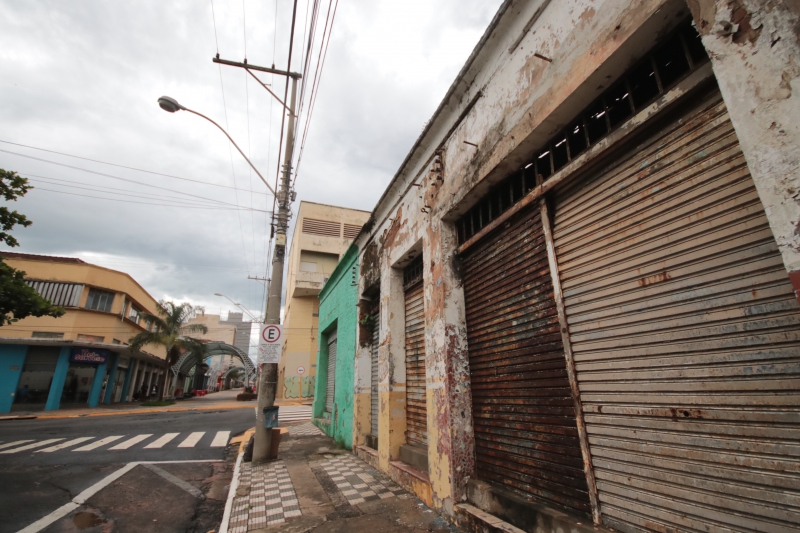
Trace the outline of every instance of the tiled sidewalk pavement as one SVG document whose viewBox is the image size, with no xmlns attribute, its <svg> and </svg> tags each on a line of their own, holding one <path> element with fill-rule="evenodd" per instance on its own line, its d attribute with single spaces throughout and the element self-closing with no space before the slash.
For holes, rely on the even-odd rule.
<svg viewBox="0 0 800 533">
<path fill-rule="evenodd" d="M 253 465 L 249 463 L 241 463 L 241 468 L 238 495 L 234 498 L 229 526 L 229 533 L 245 533 L 250 530 L 257 529 L 284 522 L 288 518 L 301 516 L 300 506 L 285 464 L 280 460 L 275 462 L 261 465 Z"/>
<path fill-rule="evenodd" d="M 312 422 L 307 422 L 302 424 L 294 426 L 289 426 L 289 434 L 296 437 L 299 436 L 322 436 L 325 434 L 316 426 Z"/>
<path fill-rule="evenodd" d="M 393 496 L 407 495 L 406 491 L 391 481 L 385 478 L 376 472 L 364 462 L 351 455 L 338 455 L 323 461 L 320 465 L 330 477 L 347 500 L 350 505 L 357 505 L 365 502 L 389 498 Z"/>
</svg>

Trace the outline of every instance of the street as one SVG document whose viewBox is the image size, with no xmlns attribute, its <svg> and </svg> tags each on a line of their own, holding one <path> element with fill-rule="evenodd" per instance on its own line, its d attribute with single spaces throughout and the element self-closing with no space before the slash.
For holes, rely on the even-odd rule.
<svg viewBox="0 0 800 533">
<path fill-rule="evenodd" d="M 140 461 L 208 461 L 224 459 L 224 450 L 231 437 L 253 426 L 253 412 L 250 408 L 220 411 L 203 411 L 49 420 L 15 420 L 0 423 L 0 510 L 4 519 L 0 524 L 0 533 L 16 532 L 71 501 L 79 493 L 131 462 Z"/>
</svg>

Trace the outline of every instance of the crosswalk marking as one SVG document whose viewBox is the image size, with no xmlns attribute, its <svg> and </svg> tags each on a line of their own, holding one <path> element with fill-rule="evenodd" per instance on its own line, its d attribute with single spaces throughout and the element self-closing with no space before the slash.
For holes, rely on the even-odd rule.
<svg viewBox="0 0 800 533">
<path fill-rule="evenodd" d="M 21 445 L 26 443 L 33 442 L 33 439 L 28 439 L 26 440 L 20 440 L 7 443 L 0 445 L 0 449 L 7 448 L 18 445 Z"/>
<path fill-rule="evenodd" d="M 140 434 L 109 448 L 109 450 L 126 450 L 138 443 L 152 436 L 152 434 Z"/>
<path fill-rule="evenodd" d="M 163 436 L 149 444 L 144 447 L 146 449 L 161 448 L 175 438 L 179 433 L 167 433 L 163 435 Z"/>
<path fill-rule="evenodd" d="M 229 439 L 230 431 L 218 431 L 215 436 L 210 446 L 213 447 L 225 447 Z"/>
<path fill-rule="evenodd" d="M 71 450 L 74 452 L 86 451 L 90 451 L 120 439 L 124 437 L 124 434 L 119 436 L 110 436 L 82 447 Z"/>
<path fill-rule="evenodd" d="M 76 445 L 89 440 L 91 440 L 95 437 L 81 437 L 68 441 L 43 449 L 35 450 L 35 453 L 49 453 L 53 452 Z"/>
<path fill-rule="evenodd" d="M 180 448 L 193 448 L 199 441 L 206 432 L 193 432 L 182 442 L 177 446 Z"/>
<path fill-rule="evenodd" d="M 49 439 L 42 441 L 36 442 L 19 447 L 10 449 L 8 450 L 0 451 L 0 453 L 5 454 L 9 454 L 45 446 L 50 444 L 64 440 L 63 438 L 56 438 L 54 439 Z"/>
</svg>

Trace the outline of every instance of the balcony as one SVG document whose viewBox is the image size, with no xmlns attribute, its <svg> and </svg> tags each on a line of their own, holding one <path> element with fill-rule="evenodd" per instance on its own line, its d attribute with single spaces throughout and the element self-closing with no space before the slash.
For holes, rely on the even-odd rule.
<svg viewBox="0 0 800 533">
<path fill-rule="evenodd" d="M 295 277 L 295 282 L 291 297 L 310 296 L 318 296 L 329 276 L 321 272 L 315 272 L 297 271 Z"/>
</svg>

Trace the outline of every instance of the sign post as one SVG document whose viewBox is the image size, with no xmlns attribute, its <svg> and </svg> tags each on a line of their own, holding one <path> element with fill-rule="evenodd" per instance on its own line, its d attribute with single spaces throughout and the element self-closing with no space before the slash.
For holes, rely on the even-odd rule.
<svg viewBox="0 0 800 533">
<path fill-rule="evenodd" d="M 258 365 L 272 363 L 276 364 L 280 362 L 283 342 L 283 326 L 275 324 L 266 324 L 262 326 L 259 339 L 258 354 L 258 361 Z"/>
</svg>

